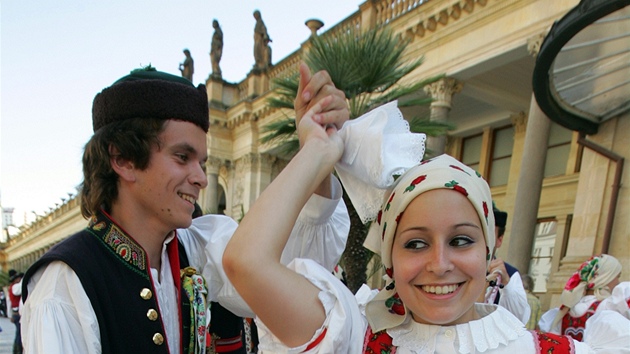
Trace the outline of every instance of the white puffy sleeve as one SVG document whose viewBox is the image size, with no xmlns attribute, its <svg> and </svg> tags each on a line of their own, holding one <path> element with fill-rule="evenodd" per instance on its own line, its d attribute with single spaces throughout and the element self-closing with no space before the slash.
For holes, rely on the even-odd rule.
<svg viewBox="0 0 630 354">
<path fill-rule="evenodd" d="M 602 311 L 598 311 L 586 321 L 583 342 L 589 345 L 596 353 L 607 354 L 625 354 L 630 353 L 630 320 L 615 311 L 607 310 Z"/>
<path fill-rule="evenodd" d="M 337 263 L 344 249 L 350 225 L 349 217 L 345 205 L 341 199 L 342 193 L 341 186 L 337 179 L 333 178 L 332 185 L 333 199 L 328 199 L 317 195 L 313 195 L 303 209 L 293 229 L 286 247 L 282 255 L 282 260 L 285 264 L 296 258 L 300 257 L 313 259 L 331 271 Z M 190 228 L 177 230 L 178 237 L 184 246 L 191 266 L 201 271 L 208 284 L 208 300 L 220 303 L 226 308 L 237 315 L 243 317 L 254 317 L 253 313 L 236 291 L 226 275 L 222 265 L 222 259 L 224 251 L 238 224 L 229 217 L 221 215 L 205 215 L 194 220 Z"/>
<path fill-rule="evenodd" d="M 598 307 L 596 311 L 598 312 L 608 310 L 616 311 L 625 317 L 630 319 L 630 282 L 622 282 L 615 287 L 612 292 L 611 296 L 603 300 Z"/>
<path fill-rule="evenodd" d="M 544 313 L 541 317 L 538 323 L 539 329 L 544 332 L 550 332 L 556 334 L 560 334 L 561 329 L 559 323 L 553 328 L 550 328 L 556 316 L 559 311 L 559 308 L 553 308 Z"/>
<path fill-rule="evenodd" d="M 281 262 L 286 265 L 296 258 L 305 258 L 315 260 L 325 268 L 331 272 L 338 262 L 345 248 L 350 226 L 350 220 L 346 206 L 341 198 L 343 192 L 339 180 L 333 176 L 332 181 L 332 200 L 313 194 L 299 215 L 290 237 L 281 256 Z"/>
<path fill-rule="evenodd" d="M 505 286 L 504 288 L 499 290 L 501 295 L 499 301 L 499 305 L 507 309 L 524 324 L 526 325 L 531 315 L 531 311 L 524 288 L 519 272 L 515 272 L 510 278 L 509 282 Z"/>
<path fill-rule="evenodd" d="M 311 340 L 301 346 L 292 348 L 287 347 L 274 336 L 261 321 L 256 320 L 259 334 L 259 350 L 264 353 L 306 353 L 331 354 L 358 353 L 362 352 L 363 340 L 367 326 L 367 322 L 362 312 L 362 308 L 376 292 L 371 290 L 366 286 L 360 289 L 355 297 L 341 281 L 320 265 L 308 259 L 297 259 L 289 264 L 288 268 L 293 270 L 302 275 L 320 289 L 319 298 L 323 305 L 326 313 L 326 320 L 320 329 L 315 332 Z"/>
<path fill-rule="evenodd" d="M 27 286 L 29 291 L 28 301 L 24 303 L 21 320 L 22 341 L 26 353 L 77 353 L 96 354 L 101 353 L 100 332 L 98 322 L 90 301 L 76 273 L 66 264 L 60 261 L 55 261 L 39 269 L 33 276 Z"/>
</svg>

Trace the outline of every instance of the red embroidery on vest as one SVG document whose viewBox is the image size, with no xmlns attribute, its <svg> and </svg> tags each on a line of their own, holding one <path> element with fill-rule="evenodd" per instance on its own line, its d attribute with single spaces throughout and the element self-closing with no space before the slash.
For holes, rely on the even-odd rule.
<svg viewBox="0 0 630 354">
<path fill-rule="evenodd" d="M 368 327 L 364 340 L 363 353 L 370 354 L 396 354 L 396 347 L 394 347 L 392 343 L 392 338 L 386 333 L 386 329 L 375 333 L 372 332 L 371 328 Z"/>
<path fill-rule="evenodd" d="M 586 322 L 595 312 L 601 301 L 595 301 L 589 308 L 583 316 L 579 317 L 573 317 L 568 313 L 562 318 L 561 334 L 569 336 L 581 342 L 583 338 L 583 334 Z"/>
<path fill-rule="evenodd" d="M 563 336 L 550 333 L 545 333 L 538 331 L 531 331 L 534 336 L 537 349 L 537 353 L 544 354 L 575 354 L 575 349 L 574 344 L 571 338 L 567 336 Z"/>
</svg>

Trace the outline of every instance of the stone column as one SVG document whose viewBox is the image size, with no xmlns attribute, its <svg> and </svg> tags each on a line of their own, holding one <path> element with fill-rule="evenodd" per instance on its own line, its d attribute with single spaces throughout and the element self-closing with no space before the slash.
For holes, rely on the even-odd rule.
<svg viewBox="0 0 630 354">
<path fill-rule="evenodd" d="M 452 78 L 445 78 L 428 85 L 423 89 L 433 100 L 430 107 L 431 111 L 430 116 L 430 120 L 435 121 L 444 122 L 448 119 L 448 114 L 451 108 L 452 96 L 456 93 L 462 92 L 463 84 Z M 446 136 L 441 136 L 439 137 L 428 137 L 427 142 L 427 147 L 433 156 L 437 156 L 445 152 L 446 140 Z"/>
<path fill-rule="evenodd" d="M 539 203 L 544 175 L 544 170 L 551 122 L 540 109 L 533 95 L 532 96 L 527 124 L 524 149 L 516 192 L 514 211 L 512 219 L 511 236 L 508 251 L 508 259 L 511 264 L 518 268 L 521 273 L 526 274 L 528 270 L 531 256 L 531 251 L 535 236 L 535 229 L 537 221 Z"/>
<path fill-rule="evenodd" d="M 527 122 L 524 148 L 516 191 L 514 210 L 511 226 L 511 233 L 508 251 L 508 262 L 518 268 L 521 273 L 527 274 L 531 257 L 531 252 L 534 240 L 545 165 L 551 122 L 541 110 L 532 94 Z M 537 56 L 545 34 L 540 34 L 528 39 L 528 51 L 533 56 Z"/>
<path fill-rule="evenodd" d="M 204 213 L 218 214 L 218 178 L 219 170 L 221 166 L 221 159 L 214 157 L 209 157 L 206 163 L 206 172 L 208 184 L 205 190 L 205 196 L 201 207 Z"/>
</svg>

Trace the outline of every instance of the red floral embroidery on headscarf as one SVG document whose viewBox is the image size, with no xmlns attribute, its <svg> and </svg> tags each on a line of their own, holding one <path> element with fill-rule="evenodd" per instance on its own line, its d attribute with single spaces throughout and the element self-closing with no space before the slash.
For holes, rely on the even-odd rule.
<svg viewBox="0 0 630 354">
<path fill-rule="evenodd" d="M 391 203 L 395 195 L 395 191 L 390 197 L 387 203 L 386 202 L 386 206 L 384 210 L 387 211 L 388 211 L 391 205 Z"/>
<path fill-rule="evenodd" d="M 379 226 L 381 223 L 382 213 L 382 209 L 380 210 L 379 211 L 377 215 L 377 222 Z"/>
<path fill-rule="evenodd" d="M 454 169 L 458 170 L 465 173 L 470 176 L 470 174 L 462 168 L 458 166 L 454 165 L 450 165 L 448 166 Z"/>
<path fill-rule="evenodd" d="M 573 290 L 580 282 L 580 278 L 578 273 L 574 273 L 569 279 L 566 284 L 564 290 Z"/>
<path fill-rule="evenodd" d="M 427 176 L 425 175 L 421 175 L 413 180 L 410 184 L 404 191 L 403 193 L 405 192 L 409 192 L 414 190 L 416 185 L 417 185 L 426 179 Z"/>
<path fill-rule="evenodd" d="M 486 225 L 488 222 L 488 215 L 489 211 L 487 203 L 484 200 L 482 204 L 485 220 L 486 218 Z"/>
<path fill-rule="evenodd" d="M 468 197 L 468 193 L 466 189 L 464 187 L 460 186 L 458 182 L 454 180 L 451 181 L 445 184 L 445 186 L 461 193 L 465 196 Z"/>
</svg>

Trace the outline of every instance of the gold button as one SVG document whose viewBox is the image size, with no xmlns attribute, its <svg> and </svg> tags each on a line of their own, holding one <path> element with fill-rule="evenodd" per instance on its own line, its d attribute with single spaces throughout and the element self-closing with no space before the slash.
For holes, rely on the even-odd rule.
<svg viewBox="0 0 630 354">
<path fill-rule="evenodd" d="M 158 314 L 156 310 L 154 309 L 149 309 L 147 313 L 147 315 L 148 319 L 152 321 L 156 321 L 158 317 Z"/>
<path fill-rule="evenodd" d="M 141 291 L 140 295 L 142 299 L 147 300 L 151 299 L 152 298 L 152 294 L 151 290 L 147 288 L 143 288 Z"/>
<path fill-rule="evenodd" d="M 159 333 L 155 333 L 153 336 L 153 342 L 157 345 L 162 345 L 164 341 L 164 339 L 163 335 Z"/>
</svg>

